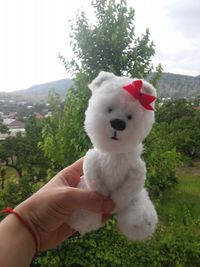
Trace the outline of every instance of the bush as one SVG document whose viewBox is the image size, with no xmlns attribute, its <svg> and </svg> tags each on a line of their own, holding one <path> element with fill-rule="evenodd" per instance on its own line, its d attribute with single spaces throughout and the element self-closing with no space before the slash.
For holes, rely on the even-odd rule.
<svg viewBox="0 0 200 267">
<path fill-rule="evenodd" d="M 167 101 L 162 105 L 158 109 L 156 116 L 156 120 L 159 124 L 164 122 L 168 126 L 167 130 L 168 138 L 173 146 L 176 147 L 177 151 L 186 157 L 193 159 L 200 157 L 200 133 L 199 129 L 200 125 L 200 115 L 199 111 L 194 109 L 193 103 L 188 100 L 184 99 L 179 99 L 177 100 L 173 100 Z"/>
<path fill-rule="evenodd" d="M 151 267 L 179 267 L 195 267 L 200 266 L 200 238 L 197 234 L 197 228 L 200 224 L 199 220 L 194 221 L 188 212 L 185 211 L 185 225 L 176 225 L 175 218 L 171 218 L 169 225 L 165 226 L 161 224 L 159 225 L 155 234 L 149 241 L 143 242 L 136 242 L 128 241 L 121 235 L 117 232 L 115 220 L 111 220 L 100 230 L 86 235 L 81 238 L 78 234 L 53 251 L 49 251 L 40 256 L 35 262 L 42 267 L 87 267 L 142 267 L 146 266 Z"/>
<path fill-rule="evenodd" d="M 176 149 L 170 142 L 167 135 L 168 131 L 168 126 L 164 123 L 155 124 L 155 125 L 145 143 L 144 152 L 144 156 L 147 166 L 147 179 L 146 184 L 149 189 L 151 194 L 157 196 L 162 195 L 165 191 L 170 189 L 174 187 L 177 182 L 176 171 L 177 167 L 181 164 L 182 160 L 181 154 L 176 151 Z"/>
<path fill-rule="evenodd" d="M 19 179 L 7 179 L 5 182 L 5 188 L 2 190 L 0 190 L 0 210 L 7 206 L 14 207 L 30 196 L 42 186 L 38 183 L 34 183 L 34 181 L 32 177 L 25 175 L 27 176 L 23 176 Z"/>
</svg>

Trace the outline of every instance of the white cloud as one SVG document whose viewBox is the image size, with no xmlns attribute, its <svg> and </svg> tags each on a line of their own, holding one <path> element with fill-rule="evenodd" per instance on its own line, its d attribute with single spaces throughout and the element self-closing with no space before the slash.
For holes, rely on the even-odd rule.
<svg viewBox="0 0 200 267">
<path fill-rule="evenodd" d="M 135 5 L 136 13 L 136 28 L 140 34 L 144 32 L 145 28 L 149 27 L 152 39 L 156 46 L 156 52 L 154 60 L 155 64 L 161 63 L 163 67 L 164 71 L 195 76 L 200 74 L 200 60 L 199 62 L 200 54 L 199 50 L 200 36 L 199 26 L 200 24 L 200 4 L 199 0 L 156 0 L 147 1 L 149 0 L 135 0 L 134 2 L 130 0 L 129 4 L 133 3 Z"/>
<path fill-rule="evenodd" d="M 199 29 L 200 21 L 200 1 L 198 0 L 183 0 L 181 1 L 169 1 L 167 6 L 166 4 L 166 12 L 168 16 L 169 16 L 176 30 L 182 33 L 185 38 L 191 38 L 200 39 L 200 33 Z"/>
</svg>

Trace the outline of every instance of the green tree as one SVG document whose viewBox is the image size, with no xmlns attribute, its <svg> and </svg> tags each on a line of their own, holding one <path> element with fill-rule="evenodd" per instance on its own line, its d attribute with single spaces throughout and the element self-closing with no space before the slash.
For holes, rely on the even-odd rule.
<svg viewBox="0 0 200 267">
<path fill-rule="evenodd" d="M 148 28 L 146 31 L 141 37 L 136 37 L 135 33 L 134 18 L 135 13 L 134 9 L 127 7 L 127 2 L 122 0 L 118 3 L 114 0 L 94 0 L 92 3 L 96 17 L 96 22 L 91 25 L 84 11 L 81 11 L 77 16 L 77 18 L 71 29 L 71 43 L 73 48 L 74 56 L 71 61 L 67 61 L 61 56 L 62 59 L 67 71 L 78 73 L 83 72 L 89 75 L 91 81 L 99 72 L 101 70 L 113 72 L 117 75 L 129 75 L 133 77 L 145 77 L 152 71 L 153 67 L 151 59 L 155 52 L 153 43 L 150 39 L 150 34 Z"/>
<path fill-rule="evenodd" d="M 159 90 L 158 83 L 158 82 L 161 77 L 163 69 L 161 64 L 157 64 L 159 65 L 157 66 L 154 74 L 152 76 L 151 74 L 150 83 L 154 84 L 152 85 Z"/>
<path fill-rule="evenodd" d="M 0 190 L 4 190 L 6 175 L 6 170 L 5 166 L 1 166 L 0 164 Z"/>
<path fill-rule="evenodd" d="M 200 95 L 198 95 L 198 97 L 197 95 L 193 101 L 193 106 L 195 107 L 199 107 L 200 105 Z"/>
<path fill-rule="evenodd" d="M 8 133 L 8 129 L 9 130 L 7 126 L 2 123 L 0 119 L 0 133 Z"/>
<path fill-rule="evenodd" d="M 177 150 L 185 156 L 191 159 L 199 158 L 200 156 L 200 130 L 199 132 L 200 126 L 200 115 L 199 111 L 196 111 L 195 113 L 190 116 L 184 116 L 181 118 L 175 121 L 170 124 L 170 132 L 169 137 L 173 142 L 173 143 Z"/>
<path fill-rule="evenodd" d="M 165 122 L 169 124 L 174 121 L 186 116 L 192 117 L 195 113 L 196 112 L 193 107 L 190 101 L 189 101 L 185 99 L 179 99 L 177 100 L 169 100 L 165 102 L 164 103 L 163 105 L 159 107 L 159 112 L 156 113 L 156 121 L 159 122 Z"/>
<path fill-rule="evenodd" d="M 46 161 L 42 152 L 38 146 L 38 142 L 42 140 L 41 132 L 43 127 L 43 121 L 37 120 L 33 115 L 27 119 L 25 129 L 26 127 L 26 133 L 24 137 L 19 133 L 14 137 L 10 136 L 0 143 L 0 161 L 8 167 L 14 168 L 17 172 L 19 177 L 21 178 L 23 174 L 27 174 L 36 179 L 41 179 L 46 177 L 47 161 Z"/>
<path fill-rule="evenodd" d="M 61 105 L 61 100 L 58 94 L 53 90 L 51 90 L 48 96 L 48 100 L 49 106 L 52 112 L 52 116 L 51 116 L 47 118 L 43 128 L 42 131 L 43 140 L 39 142 L 39 146 L 44 153 L 44 154 L 48 159 L 50 163 L 51 169 L 55 169 L 58 170 L 62 166 L 61 162 L 63 162 L 63 155 L 64 154 L 60 153 L 59 141 L 57 138 L 58 128 L 60 124 L 60 121 L 63 115 L 63 111 Z"/>
<path fill-rule="evenodd" d="M 51 165 L 51 170 L 57 171 L 73 162 L 78 158 L 84 155 L 90 145 L 89 140 L 84 131 L 83 123 L 84 119 L 84 112 L 86 108 L 89 96 L 87 85 L 83 86 L 86 82 L 83 83 L 83 79 L 84 75 L 79 74 L 74 82 L 74 87 L 70 89 L 67 95 L 63 106 L 61 105 L 61 101 L 56 93 L 52 91 L 49 95 L 49 100 L 50 108 L 52 111 L 52 115 L 46 121 L 44 127 L 42 131 L 43 141 L 39 144 L 45 155 L 48 159 Z"/>
<path fill-rule="evenodd" d="M 96 22 L 91 25 L 84 11 L 79 12 L 76 19 L 72 26 L 71 33 L 71 43 L 73 48 L 74 56 L 70 61 L 65 60 L 65 57 L 59 56 L 65 65 L 67 71 L 76 75 L 73 86 L 66 98 L 65 104 L 61 114 L 55 110 L 48 122 L 43 131 L 44 142 L 41 146 L 44 152 L 49 158 L 54 168 L 57 169 L 65 166 L 84 154 L 91 145 L 83 129 L 84 115 L 90 93 L 88 89 L 88 84 L 101 70 L 110 71 L 118 75 L 127 75 L 137 77 L 145 77 L 152 71 L 153 67 L 151 59 L 154 54 L 154 45 L 150 38 L 149 29 L 140 37 L 135 37 L 134 14 L 134 10 L 128 7 L 126 1 L 122 0 L 118 3 L 113 0 L 96 0 L 91 3 L 96 17 Z"/>
<path fill-rule="evenodd" d="M 145 142 L 144 150 L 144 154 L 145 160 L 147 164 L 147 177 L 146 184 L 152 196 L 159 197 L 163 195 L 166 191 L 174 187 L 174 185 L 178 182 L 176 174 L 176 168 L 181 164 L 182 160 L 181 153 L 177 152 L 173 142 L 171 138 L 169 138 L 169 127 L 167 123 L 155 123 L 155 124 L 150 134 L 147 138 Z"/>
<path fill-rule="evenodd" d="M 38 146 L 38 142 L 42 140 L 41 132 L 43 127 L 43 120 L 39 120 L 32 116 L 26 120 L 26 132 L 25 136 L 18 134 L 14 137 L 9 137 L 5 140 L 0 143 L 0 202 L 0 209 L 6 206 L 15 206 L 29 196 L 34 192 L 46 181 L 47 175 L 47 170 L 49 167 L 48 162 L 44 156 L 43 153 Z"/>
<path fill-rule="evenodd" d="M 44 120 L 42 119 L 36 119 L 35 115 L 31 115 L 26 121 L 25 126 L 26 134 L 24 138 L 24 150 L 25 154 L 23 160 L 23 166 L 24 170 L 28 175 L 32 177 L 36 180 L 39 181 L 45 179 L 47 174 L 47 170 L 49 166 L 48 162 L 39 146 L 39 142 L 42 142 L 42 131 L 44 124 Z"/>
<path fill-rule="evenodd" d="M 171 148 L 173 147 L 184 156 L 192 159 L 200 157 L 200 112 L 197 110 L 195 110 L 191 102 L 185 99 L 180 99 L 176 100 L 171 100 L 164 103 L 158 110 L 156 117 L 157 122 L 162 123 L 167 123 L 166 131 L 171 144 Z"/>
<path fill-rule="evenodd" d="M 20 179 L 22 176 L 22 170 L 23 160 L 25 155 L 24 150 L 24 137 L 22 137 L 20 133 L 16 137 L 12 137 L 10 136 L 0 143 L 0 159 L 1 163 L 8 167 L 10 167 L 16 170 Z"/>
</svg>

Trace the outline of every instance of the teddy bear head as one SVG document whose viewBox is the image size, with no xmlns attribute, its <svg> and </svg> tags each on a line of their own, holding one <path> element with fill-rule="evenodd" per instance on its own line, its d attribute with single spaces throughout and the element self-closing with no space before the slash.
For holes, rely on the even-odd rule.
<svg viewBox="0 0 200 267">
<path fill-rule="evenodd" d="M 143 80 L 133 79 L 126 77 L 115 76 L 114 74 L 102 71 L 92 82 L 89 86 L 92 93 L 86 112 L 85 125 L 85 129 L 93 144 L 96 148 L 104 152 L 111 153 L 123 153 L 130 152 L 146 138 L 150 131 L 154 122 L 154 102 L 156 98 L 156 91 L 151 84 Z"/>
</svg>

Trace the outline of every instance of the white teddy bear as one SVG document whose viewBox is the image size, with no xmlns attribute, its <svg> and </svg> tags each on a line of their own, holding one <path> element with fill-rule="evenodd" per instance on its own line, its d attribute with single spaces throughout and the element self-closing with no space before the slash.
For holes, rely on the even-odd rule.
<svg viewBox="0 0 200 267">
<path fill-rule="evenodd" d="M 89 86 L 92 92 L 88 107 L 86 111 L 85 129 L 93 144 L 94 148 L 89 150 L 86 154 L 83 167 L 84 175 L 84 180 L 78 184 L 78 188 L 88 188 L 101 193 L 106 196 L 111 198 L 116 205 L 114 212 L 116 216 L 119 230 L 130 240 L 146 240 L 153 232 L 157 223 L 157 215 L 153 205 L 144 186 L 146 175 L 146 169 L 144 161 L 141 159 L 142 147 L 142 141 L 146 138 L 150 131 L 154 122 L 154 101 L 156 98 L 156 91 L 150 84 L 143 80 L 132 79 L 128 77 L 118 77 L 113 74 L 102 71 L 92 82 Z M 82 234 L 100 228 L 102 225 L 101 215 L 84 210 L 74 212 L 68 224 Z"/>
</svg>

